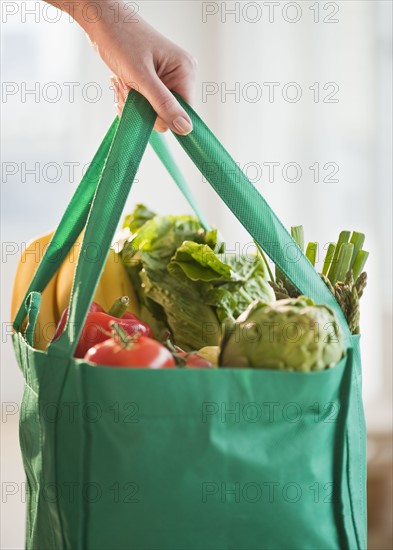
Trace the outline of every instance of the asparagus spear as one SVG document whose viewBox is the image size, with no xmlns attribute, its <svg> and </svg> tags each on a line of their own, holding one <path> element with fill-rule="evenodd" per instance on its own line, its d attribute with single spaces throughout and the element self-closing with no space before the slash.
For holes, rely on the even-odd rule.
<svg viewBox="0 0 393 550">
<path fill-rule="evenodd" d="M 291 229 L 291 235 L 302 251 L 303 253 L 304 249 L 304 233 L 303 226 L 299 225 L 301 226 L 292 226 Z"/>
<path fill-rule="evenodd" d="M 340 247 L 338 258 L 337 267 L 333 278 L 331 281 L 333 285 L 337 281 L 344 281 L 349 270 L 352 257 L 353 256 L 354 246 L 352 243 L 343 243 Z"/>
<path fill-rule="evenodd" d="M 363 250 L 359 250 L 355 259 L 353 266 L 353 275 L 355 280 L 357 279 L 362 272 L 364 268 L 366 262 L 369 255 L 369 252 L 367 252 Z"/>
<path fill-rule="evenodd" d="M 367 282 L 367 275 L 363 270 L 369 254 L 362 249 L 365 239 L 365 235 L 359 232 L 341 231 L 337 244 L 329 243 L 323 265 L 321 276 L 331 292 L 336 298 L 347 320 L 351 334 L 359 334 L 359 302 Z M 276 267 L 276 281 L 271 280 L 270 284 L 274 289 L 277 299 L 283 299 L 289 297 L 294 297 L 298 295 L 297 291 L 285 276 Z M 304 234 L 302 226 L 292 226 L 291 235 L 303 252 L 304 249 Z M 317 242 L 309 242 L 305 254 L 315 268 L 318 246 Z"/>
<path fill-rule="evenodd" d="M 328 278 L 333 285 L 336 279 L 337 280 L 336 274 L 338 265 L 338 260 L 340 249 L 342 244 L 348 243 L 350 236 L 350 231 L 341 231 L 336 247 L 333 258 L 331 262 L 330 268 L 328 274 Z"/>
<path fill-rule="evenodd" d="M 354 231 L 352 234 L 350 241 L 354 246 L 354 250 L 353 255 L 350 266 L 350 268 L 353 268 L 353 266 L 359 251 L 362 249 L 365 239 L 365 235 L 362 233 Z"/>
<path fill-rule="evenodd" d="M 351 268 L 347 273 L 344 281 L 337 281 L 333 287 L 326 275 L 320 275 L 338 302 L 343 312 L 348 323 L 349 328 L 352 334 L 359 334 L 359 318 L 360 316 L 359 301 L 362 296 L 367 283 L 367 275 L 364 271 L 355 281 Z"/>
<path fill-rule="evenodd" d="M 306 252 L 306 256 L 309 260 L 311 264 L 315 267 L 318 249 L 318 243 L 316 242 L 309 242 L 307 246 Z"/>
<path fill-rule="evenodd" d="M 281 286 L 286 289 L 289 295 L 295 294 L 296 290 L 295 288 L 285 276 L 280 269 L 276 265 L 275 272 L 275 282 L 279 285 L 281 280 L 282 285 Z M 291 235 L 294 240 L 302 251 L 304 251 L 304 233 L 303 226 L 291 226 Z"/>
<path fill-rule="evenodd" d="M 334 243 L 329 243 L 322 270 L 322 274 L 326 276 L 328 272 L 330 266 L 336 249 L 336 244 Z"/>
</svg>

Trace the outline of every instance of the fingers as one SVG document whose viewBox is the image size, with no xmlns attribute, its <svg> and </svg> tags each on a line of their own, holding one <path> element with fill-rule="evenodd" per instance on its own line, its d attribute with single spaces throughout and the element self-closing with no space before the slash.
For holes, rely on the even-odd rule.
<svg viewBox="0 0 393 550">
<path fill-rule="evenodd" d="M 155 73 L 149 73 L 141 84 L 141 92 L 151 104 L 161 120 L 157 122 L 157 126 L 162 128 L 164 125 L 180 135 L 188 135 L 192 130 L 192 123 L 189 117 L 170 91 Z"/>
<path fill-rule="evenodd" d="M 116 108 L 118 116 L 120 119 L 123 110 L 126 99 L 126 96 L 128 92 L 123 82 L 119 78 L 115 76 L 111 76 L 110 79 L 114 88 L 117 104 Z"/>
<path fill-rule="evenodd" d="M 151 104 L 158 116 L 157 120 L 155 124 L 155 129 L 160 132 L 164 132 L 169 128 L 181 135 L 188 135 L 192 130 L 192 122 L 187 114 L 164 83 L 160 79 L 155 72 L 153 73 L 147 73 L 141 84 L 141 92 Z M 131 88 L 125 84 L 121 78 L 113 76 L 111 80 L 114 86 L 118 100 L 117 111 L 120 118 L 125 103 L 128 92 Z M 188 93 L 185 95 L 187 99 L 192 94 Z"/>
<path fill-rule="evenodd" d="M 117 103 L 116 109 L 119 118 L 121 118 L 122 113 L 128 93 L 131 87 L 126 85 L 121 78 L 114 76 L 113 75 L 110 79 L 114 87 Z M 163 120 L 158 117 L 154 126 L 154 129 L 159 132 L 164 132 L 168 130 L 168 126 L 164 122 Z"/>
<path fill-rule="evenodd" d="M 171 90 L 176 92 L 189 103 L 192 104 L 195 92 L 195 87 L 198 64 L 197 60 L 192 56 L 186 52 L 182 52 L 181 64 L 179 66 L 177 70 L 169 72 L 169 74 L 159 75 L 164 84 Z"/>
<path fill-rule="evenodd" d="M 154 129 L 158 132 L 163 133 L 167 131 L 168 130 L 168 126 L 165 123 L 161 118 L 157 117 L 154 127 Z"/>
</svg>

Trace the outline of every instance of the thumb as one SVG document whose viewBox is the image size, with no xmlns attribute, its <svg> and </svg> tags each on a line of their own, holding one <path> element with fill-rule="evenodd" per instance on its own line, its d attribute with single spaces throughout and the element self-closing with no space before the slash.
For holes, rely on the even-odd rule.
<svg viewBox="0 0 393 550">
<path fill-rule="evenodd" d="M 167 87 L 163 83 L 156 74 L 151 74 L 148 79 L 143 84 L 143 94 L 153 107 L 160 119 L 162 119 L 166 125 L 176 133 L 182 135 L 188 135 L 193 129 L 191 120 L 187 114 Z"/>
</svg>

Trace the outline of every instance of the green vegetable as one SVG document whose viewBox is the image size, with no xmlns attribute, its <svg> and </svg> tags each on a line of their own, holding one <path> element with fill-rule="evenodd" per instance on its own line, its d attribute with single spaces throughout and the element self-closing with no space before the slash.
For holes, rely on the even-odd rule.
<svg viewBox="0 0 393 550">
<path fill-rule="evenodd" d="M 360 334 L 359 323 L 360 312 L 359 301 L 362 296 L 367 283 L 367 276 L 366 272 L 362 272 L 356 279 L 354 279 L 352 270 L 349 270 L 344 281 L 337 281 L 333 287 L 326 275 L 321 275 L 328 287 L 335 297 L 345 315 L 351 334 Z"/>
<path fill-rule="evenodd" d="M 123 228 L 129 228 L 132 234 L 141 227 L 147 221 L 155 216 L 155 213 L 151 211 L 145 206 L 141 204 L 137 204 L 135 207 L 133 212 L 125 217 L 123 224 Z"/>
<path fill-rule="evenodd" d="M 317 257 L 318 247 L 318 243 L 316 242 L 309 242 L 307 246 L 306 252 L 306 256 L 309 260 L 311 264 L 315 267 L 315 265 Z"/>
<path fill-rule="evenodd" d="M 369 252 L 363 251 L 365 250 L 360 250 L 357 255 L 353 265 L 353 275 L 355 280 L 359 277 L 363 270 L 369 255 Z"/>
<path fill-rule="evenodd" d="M 327 275 L 329 269 L 336 249 L 336 244 L 334 243 L 329 243 L 328 247 L 323 266 L 322 273 L 323 275 Z"/>
<path fill-rule="evenodd" d="M 115 300 L 115 301 L 107 312 L 108 315 L 119 318 L 123 317 L 123 316 L 126 312 L 129 305 L 129 300 L 128 296 L 122 296 Z"/>
<path fill-rule="evenodd" d="M 350 243 L 343 243 L 340 248 L 338 256 L 337 266 L 334 273 L 333 277 L 331 280 L 332 284 L 336 283 L 336 281 L 344 281 L 347 274 L 350 268 L 352 256 L 353 256 L 354 245 Z"/>
<path fill-rule="evenodd" d="M 179 277 L 184 275 L 183 279 L 189 279 L 193 281 L 215 282 L 232 280 L 233 276 L 232 271 L 230 266 L 222 261 L 219 255 L 215 254 L 211 247 L 205 244 L 201 244 L 191 241 L 185 241 L 177 250 L 168 267 L 168 270 Z"/>
<path fill-rule="evenodd" d="M 275 281 L 271 280 L 270 284 L 275 291 L 277 299 L 283 298 L 285 296 L 295 297 L 299 295 L 297 290 L 289 280 L 276 265 L 275 272 Z M 304 233 L 303 226 L 291 226 L 291 235 L 294 240 L 303 253 L 304 251 Z M 279 297 L 277 294 L 278 291 Z"/>
<path fill-rule="evenodd" d="M 362 233 L 354 231 L 351 236 L 350 241 L 348 243 L 349 231 L 344 231 L 340 233 L 337 245 L 330 244 L 326 256 L 321 276 L 329 288 L 336 298 L 345 316 L 352 334 L 359 334 L 359 302 L 367 283 L 367 275 L 363 270 L 368 257 L 369 253 L 362 249 L 366 236 Z M 334 256 L 332 261 L 330 259 L 334 248 Z"/>
<path fill-rule="evenodd" d="M 352 255 L 351 263 L 349 267 L 349 269 L 353 268 L 354 263 L 359 252 L 362 248 L 364 244 L 365 239 L 365 235 L 362 233 L 354 231 L 352 234 L 350 241 L 354 246 L 353 257 Z"/>
<path fill-rule="evenodd" d="M 292 226 L 291 229 L 291 235 L 292 237 L 298 245 L 300 249 L 304 252 L 304 231 L 303 226 L 299 225 L 301 226 Z"/>
<path fill-rule="evenodd" d="M 265 263 L 260 255 L 249 256 L 226 253 L 225 248 L 216 230 L 205 231 L 197 219 L 190 216 L 153 216 L 135 231 L 135 221 L 136 216 L 135 211 L 128 219 L 132 222 L 134 230 L 125 243 L 121 252 L 123 262 L 126 266 L 141 305 L 140 317 L 148 323 L 156 334 L 166 329 L 170 331 L 175 344 L 186 351 L 198 349 L 208 345 L 217 346 L 221 339 L 222 323 L 235 320 L 255 299 L 266 301 L 274 301 L 274 294 L 267 281 L 267 271 Z"/>
<path fill-rule="evenodd" d="M 339 325 L 334 314 L 328 307 L 321 305 L 315 305 L 313 301 L 301 295 L 299 298 L 282 300 L 268 304 L 257 301 L 251 304 L 232 326 L 227 324 L 222 344 L 219 364 L 228 367 L 244 367 L 278 369 L 296 371 L 319 371 L 337 364 L 344 355 L 344 346 L 343 339 Z"/>
<path fill-rule="evenodd" d="M 339 236 L 335 250 L 334 254 L 328 274 L 328 278 L 334 285 L 334 281 L 337 280 L 336 274 L 338 265 L 338 260 L 340 249 L 342 244 L 348 243 L 350 236 L 350 231 L 342 231 Z"/>
<path fill-rule="evenodd" d="M 345 316 L 352 334 L 359 334 L 359 302 L 367 282 L 367 275 L 363 270 L 369 254 L 362 249 L 365 239 L 365 235 L 359 232 L 341 231 L 337 244 L 329 243 L 322 270 L 321 277 L 336 298 Z M 276 267 L 276 280 L 268 281 L 275 293 L 276 299 L 297 298 L 300 293 L 282 273 Z M 318 247 L 318 243 L 310 242 L 307 247 L 306 256 L 315 268 Z M 304 239 L 302 226 L 295 226 L 291 228 L 292 237 L 302 249 Z"/>
</svg>

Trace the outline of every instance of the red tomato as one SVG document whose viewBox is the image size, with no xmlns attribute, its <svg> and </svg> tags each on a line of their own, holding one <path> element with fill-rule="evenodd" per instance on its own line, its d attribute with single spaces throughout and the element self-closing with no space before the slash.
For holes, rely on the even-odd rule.
<svg viewBox="0 0 393 550">
<path fill-rule="evenodd" d="M 170 368 L 176 366 L 175 360 L 169 350 L 158 342 L 148 337 L 141 336 L 131 344 L 125 345 L 116 341 L 112 338 L 100 343 L 89 349 L 84 358 L 88 361 L 95 364 L 101 365 L 134 368 L 132 367 L 152 368 L 156 369 L 161 368 Z"/>
</svg>

